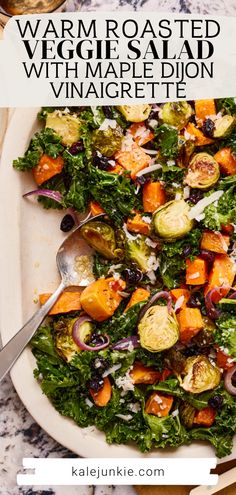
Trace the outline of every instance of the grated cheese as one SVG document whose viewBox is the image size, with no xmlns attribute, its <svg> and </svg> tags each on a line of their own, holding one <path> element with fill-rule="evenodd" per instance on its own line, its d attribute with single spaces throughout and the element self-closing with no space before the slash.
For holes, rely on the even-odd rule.
<svg viewBox="0 0 236 495">
<path fill-rule="evenodd" d="M 161 169 L 162 169 L 162 165 L 158 164 L 154 164 L 154 165 L 149 166 L 143 169 L 138 172 L 137 171 L 136 177 L 139 177 L 145 174 L 150 173 L 156 170 Z"/>
<path fill-rule="evenodd" d="M 133 418 L 132 415 L 128 414 L 126 415 L 120 414 L 116 414 L 116 418 L 117 417 L 124 420 L 125 421 L 129 421 Z"/>
<path fill-rule="evenodd" d="M 102 377 L 104 378 L 109 375 L 116 372 L 117 370 L 121 368 L 122 365 L 119 363 L 120 364 L 116 364 L 109 368 L 103 373 Z"/>
<path fill-rule="evenodd" d="M 120 388 L 124 391 L 122 392 L 127 392 L 130 390 L 134 390 L 134 384 L 131 376 L 130 375 L 130 370 L 133 368 L 129 368 L 126 373 L 125 375 L 118 377 L 115 381 L 116 384 L 118 388 Z"/>
<path fill-rule="evenodd" d="M 195 272 L 195 273 L 191 275 L 190 274 L 188 278 L 192 280 L 192 279 L 196 279 L 196 278 L 200 277 L 200 273 L 199 272 Z"/>
<path fill-rule="evenodd" d="M 177 299 L 175 303 L 174 309 L 175 313 L 179 308 L 181 308 L 182 305 L 184 301 L 184 297 L 183 295 L 181 296 Z"/>
<path fill-rule="evenodd" d="M 147 237 L 145 240 L 145 244 L 150 247 L 155 248 L 156 248 L 157 244 L 158 243 L 151 240 L 151 239 Z"/>
<path fill-rule="evenodd" d="M 85 400 L 86 406 L 87 404 L 89 408 L 91 408 L 95 405 L 87 398 Z"/>
<path fill-rule="evenodd" d="M 192 207 L 188 213 L 189 218 L 192 219 L 196 219 L 196 217 L 203 213 L 204 209 L 208 206 L 216 201 L 221 197 L 224 192 L 223 190 L 219 190 L 217 191 L 216 191 L 207 197 L 206 197 L 201 200 L 193 207 Z"/>
<path fill-rule="evenodd" d="M 99 130 L 104 131 L 108 129 L 109 127 L 113 129 L 115 129 L 117 127 L 117 123 L 116 120 L 110 119 L 105 118 L 105 119 L 101 125 L 100 124 Z"/>
</svg>

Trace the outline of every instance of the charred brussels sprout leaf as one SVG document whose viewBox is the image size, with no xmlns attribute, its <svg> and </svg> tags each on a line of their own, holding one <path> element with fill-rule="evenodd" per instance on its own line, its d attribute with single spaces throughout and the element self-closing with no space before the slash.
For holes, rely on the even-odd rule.
<svg viewBox="0 0 236 495">
<path fill-rule="evenodd" d="M 180 382 L 181 387 L 186 391 L 194 394 L 204 392 L 204 391 L 213 389 L 219 385 L 221 377 L 220 371 L 217 367 L 212 365 L 210 361 L 204 356 L 199 355 L 195 357 L 191 357 L 187 358 L 184 370 L 184 378 Z"/>
<path fill-rule="evenodd" d="M 193 112 L 192 108 L 190 104 L 186 102 L 169 102 L 164 104 L 161 110 L 160 115 L 161 118 L 164 123 L 175 127 L 180 130 L 184 128 L 191 116 Z"/>
<path fill-rule="evenodd" d="M 95 150 L 99 152 L 106 157 L 112 157 L 121 147 L 122 140 L 123 136 L 123 132 L 120 126 L 116 126 L 115 128 L 108 126 L 107 129 L 102 130 L 100 129 L 93 131 L 92 138 L 92 145 Z"/>
<path fill-rule="evenodd" d="M 220 170 L 219 165 L 213 157 L 207 153 L 202 152 L 197 154 L 191 159 L 185 179 L 185 183 L 189 185 L 190 187 L 200 189 L 208 189 L 216 184 L 220 177 Z"/>
<path fill-rule="evenodd" d="M 173 346 L 177 341 L 179 337 L 179 328 L 177 320 L 174 312 L 169 313 L 167 306 L 161 306 L 157 305 L 148 309 L 138 325 L 138 331 L 140 338 L 140 345 L 144 348 L 151 352 L 160 352 Z"/>
<path fill-rule="evenodd" d="M 132 240 L 127 240 L 126 249 L 126 255 L 128 259 L 133 261 L 137 263 L 137 264 L 144 273 L 149 271 L 152 269 L 150 263 L 150 258 L 153 254 L 151 249 L 146 243 L 146 237 L 142 235 L 138 236 Z"/>
<path fill-rule="evenodd" d="M 172 242 L 176 240 L 185 236 L 192 229 L 193 225 L 193 221 L 189 219 L 188 215 L 190 208 L 187 203 L 183 200 L 174 200 L 167 203 L 156 210 L 153 215 L 153 224 L 156 234 L 163 238 L 167 242 Z"/>
<path fill-rule="evenodd" d="M 72 332 L 73 326 L 77 318 L 69 319 L 71 318 L 62 318 L 54 324 L 54 330 L 53 334 L 55 347 L 59 355 L 69 363 L 77 353 L 82 351 L 75 343 L 72 337 Z"/>
<path fill-rule="evenodd" d="M 147 104 L 142 104 L 144 105 L 126 105 L 117 107 L 118 109 L 126 119 L 127 121 L 134 122 L 142 122 L 148 118 L 151 111 L 151 106 Z"/>
<path fill-rule="evenodd" d="M 186 428 L 190 428 L 193 426 L 193 422 L 196 410 L 192 405 L 186 402 L 184 402 L 180 405 L 179 409 L 181 422 Z"/>
<path fill-rule="evenodd" d="M 215 124 L 215 129 L 213 133 L 213 137 L 216 138 L 224 138 L 228 136 L 233 130 L 235 126 L 235 117 L 234 117 L 230 115 L 224 115 L 224 116 L 218 119 L 216 119 Z"/>
<path fill-rule="evenodd" d="M 103 255 L 106 259 L 113 259 L 117 257 L 122 255 L 122 250 L 117 248 L 116 242 L 115 233 L 114 229 L 109 225 L 100 221 L 91 221 L 81 227 L 80 231 L 83 237 L 88 243 L 92 247 L 99 253 Z"/>
</svg>

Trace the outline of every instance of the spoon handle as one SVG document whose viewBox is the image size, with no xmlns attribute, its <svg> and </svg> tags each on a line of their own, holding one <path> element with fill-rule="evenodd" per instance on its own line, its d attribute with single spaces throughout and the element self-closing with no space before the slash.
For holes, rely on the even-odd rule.
<svg viewBox="0 0 236 495">
<path fill-rule="evenodd" d="M 51 296 L 41 307 L 16 334 L 2 349 L 0 352 L 0 382 L 11 368 L 20 355 L 35 333 L 37 329 L 40 325 L 52 307 L 55 303 L 65 287 L 65 285 L 62 281 L 61 283 L 54 293 Z"/>
</svg>

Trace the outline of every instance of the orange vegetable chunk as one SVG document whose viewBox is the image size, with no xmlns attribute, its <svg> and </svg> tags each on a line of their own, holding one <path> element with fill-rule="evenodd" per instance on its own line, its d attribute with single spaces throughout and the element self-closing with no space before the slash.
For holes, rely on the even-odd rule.
<svg viewBox="0 0 236 495">
<path fill-rule="evenodd" d="M 208 117 L 215 115 L 216 115 L 216 108 L 214 99 L 208 99 L 204 100 L 195 100 L 195 109 L 196 119 L 199 124 L 202 124 L 204 120 Z"/>
<path fill-rule="evenodd" d="M 125 313 L 126 312 L 134 305 L 140 302 L 145 301 L 150 297 L 150 291 L 149 291 L 146 289 L 139 287 L 133 292 L 129 301 L 125 309 Z"/>
<path fill-rule="evenodd" d="M 59 297 L 57 301 L 51 309 L 48 314 L 50 315 L 54 315 L 62 313 L 67 313 L 73 311 L 77 311 L 81 309 L 80 299 L 81 293 L 82 292 L 74 291 L 75 292 L 64 291 Z M 48 299 L 49 299 L 52 294 L 50 293 L 43 293 L 39 295 L 39 301 L 42 306 Z"/>
<path fill-rule="evenodd" d="M 210 407 L 207 407 L 203 409 L 196 412 L 193 422 L 193 424 L 209 427 L 213 424 L 215 419 L 216 413 L 214 409 Z"/>
<path fill-rule="evenodd" d="M 159 206 L 163 205 L 166 201 L 166 196 L 164 188 L 161 183 L 157 181 L 158 182 L 148 182 L 144 185 L 143 190 L 143 204 L 144 212 L 146 212 L 153 213 Z"/>
<path fill-rule="evenodd" d="M 194 139 L 193 140 L 196 145 L 197 146 L 201 146 L 213 143 L 213 141 L 211 138 L 207 138 L 202 132 L 201 130 L 196 127 L 193 123 L 189 122 L 185 129 L 186 129 L 186 132 L 191 135 Z"/>
<path fill-rule="evenodd" d="M 150 224 L 146 223 L 142 218 L 142 216 L 140 213 L 136 213 L 134 217 L 127 220 L 127 229 L 132 232 L 141 234 L 146 235 L 148 236 L 150 232 Z"/>
<path fill-rule="evenodd" d="M 219 232 L 209 231 L 205 231 L 202 236 L 201 243 L 201 249 L 205 249 L 214 252 L 221 254 L 226 254 L 229 246 L 230 241 L 230 237 L 226 235 L 224 235 Z"/>
<path fill-rule="evenodd" d="M 89 390 L 90 394 L 91 395 L 96 406 L 101 407 L 105 407 L 109 402 L 111 398 L 112 394 L 112 387 L 110 381 L 108 377 L 105 377 L 103 387 L 97 392 L 96 392 L 92 389 Z"/>
<path fill-rule="evenodd" d="M 140 146 L 142 146 L 150 141 L 154 138 L 154 134 L 151 130 L 146 127 L 144 123 L 133 123 L 129 129 L 129 131 L 132 135 L 135 142 Z"/>
<path fill-rule="evenodd" d="M 98 202 L 94 201 L 91 201 L 90 204 L 90 211 L 93 217 L 94 216 L 95 216 L 99 214 L 104 213 L 104 209 L 100 206 Z"/>
<path fill-rule="evenodd" d="M 214 261 L 209 277 L 209 282 L 205 289 L 205 295 L 214 288 L 220 288 L 219 293 L 212 294 L 212 300 L 214 303 L 218 303 L 222 297 L 226 297 L 232 285 L 233 285 L 235 274 L 235 267 L 232 259 L 227 255 L 217 254 Z"/>
<path fill-rule="evenodd" d="M 181 309 L 182 308 L 186 307 L 186 305 L 190 296 L 190 291 L 187 289 L 178 288 L 170 290 L 170 292 L 172 299 L 174 302 L 175 303 L 179 298 L 183 296 L 184 297 L 183 301 L 181 305 Z"/>
<path fill-rule="evenodd" d="M 41 185 L 52 177 L 58 174 L 62 171 L 64 165 L 64 161 L 62 157 L 58 156 L 57 158 L 53 158 L 45 154 L 40 158 L 40 159 L 38 164 L 32 170 L 34 179 L 37 184 L 37 185 Z"/>
<path fill-rule="evenodd" d="M 146 413 L 155 415 L 159 417 L 164 417 L 168 415 L 170 411 L 174 401 L 173 397 L 169 395 L 165 395 L 155 392 L 153 392 L 150 396 L 146 403 L 145 407 L 145 411 Z"/>
<path fill-rule="evenodd" d="M 119 151 L 115 154 L 115 158 L 122 167 L 129 171 L 132 179 L 136 179 L 136 174 L 143 169 L 149 166 L 151 162 L 150 156 L 142 150 L 140 146 L 139 146 L 134 141 L 129 150 Z"/>
<path fill-rule="evenodd" d="M 199 331 L 203 329 L 204 324 L 200 310 L 197 308 L 192 308 L 184 307 L 177 315 L 177 319 L 179 324 L 180 330 L 180 342 L 185 344 L 189 342 Z"/>
<path fill-rule="evenodd" d="M 218 163 L 221 169 L 221 172 L 230 175 L 236 174 L 236 157 L 232 152 L 231 148 L 223 148 L 217 152 L 214 156 L 215 159 Z"/>
<path fill-rule="evenodd" d="M 235 362 L 231 361 L 232 357 L 231 356 L 226 354 L 218 347 L 216 349 L 216 362 L 218 367 L 223 369 L 226 370 L 234 366 Z"/>
<path fill-rule="evenodd" d="M 123 298 L 119 295 L 119 291 L 122 291 L 126 285 L 124 281 L 120 279 L 117 282 L 113 277 L 105 279 L 101 278 L 93 282 L 87 287 L 82 291 L 80 300 L 83 310 L 93 319 L 100 322 L 105 320 L 112 316 L 118 307 L 122 299 Z"/>
<path fill-rule="evenodd" d="M 192 261 L 188 259 L 186 261 L 186 284 L 191 285 L 201 285 L 207 282 L 208 277 L 207 272 L 207 262 L 199 257 L 197 257 Z"/>
<path fill-rule="evenodd" d="M 161 374 L 160 372 L 150 367 L 145 366 L 141 363 L 139 362 L 135 362 L 133 366 L 133 368 L 130 373 L 130 375 L 134 384 L 153 384 L 157 381 L 160 380 Z"/>
</svg>

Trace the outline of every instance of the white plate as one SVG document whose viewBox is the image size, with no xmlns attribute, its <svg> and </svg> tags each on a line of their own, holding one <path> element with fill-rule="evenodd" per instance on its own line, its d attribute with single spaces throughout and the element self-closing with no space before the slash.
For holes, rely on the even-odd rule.
<svg viewBox="0 0 236 495">
<path fill-rule="evenodd" d="M 36 128 L 36 119 L 37 109 L 15 110 L 4 141 L 0 171 L 0 189 L 1 207 L 0 220 L 1 244 L 0 269 L 1 276 L 0 299 L 0 326 L 4 345 L 13 336 L 37 307 L 33 301 L 40 292 L 52 291 L 56 287 L 59 280 L 55 260 L 55 254 L 64 237 L 59 228 L 59 223 L 62 216 L 61 212 L 45 210 L 32 199 L 24 200 L 21 194 L 34 188 L 34 184 L 30 174 L 16 172 L 12 167 L 12 160 L 24 154 L 30 139 Z M 156 450 L 148 454 L 142 454 L 135 448 L 131 446 L 106 445 L 104 433 L 79 428 L 73 421 L 62 416 L 55 410 L 41 390 L 33 375 L 35 361 L 29 347 L 23 353 L 12 370 L 11 375 L 15 387 L 23 403 L 38 424 L 60 443 L 77 454 L 86 457 L 214 457 L 214 450 L 204 443 L 196 442 L 189 446 L 185 446 L 175 449 Z M 236 457 L 236 442 L 233 453 L 222 461 Z"/>
</svg>

